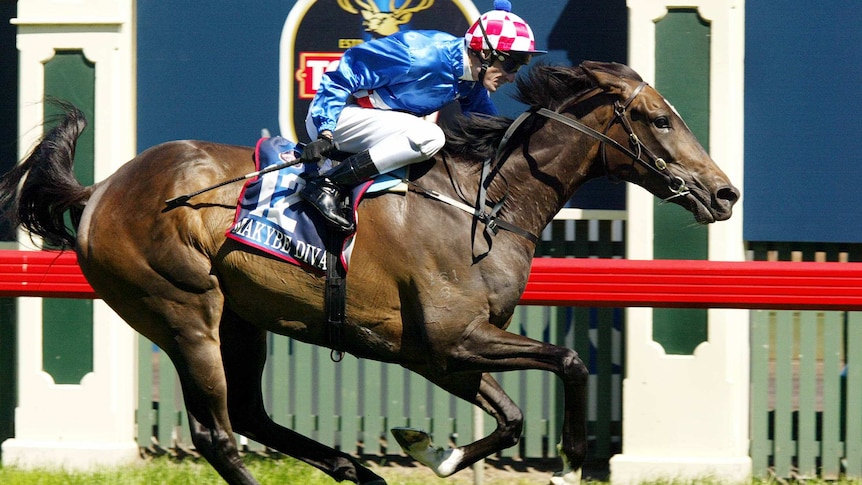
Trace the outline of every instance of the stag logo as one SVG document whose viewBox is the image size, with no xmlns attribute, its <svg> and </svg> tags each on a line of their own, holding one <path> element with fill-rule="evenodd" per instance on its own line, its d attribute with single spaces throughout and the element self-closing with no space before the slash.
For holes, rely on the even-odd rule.
<svg viewBox="0 0 862 485">
<path fill-rule="evenodd" d="M 375 0 L 338 0 L 338 5 L 344 10 L 352 14 L 361 14 L 363 18 L 363 26 L 367 32 L 381 36 L 387 36 L 398 32 L 400 26 L 410 22 L 413 14 L 427 9 L 433 5 L 434 0 L 419 0 L 414 7 L 412 0 L 405 0 L 400 7 L 396 7 L 396 0 L 390 0 L 388 12 L 381 11 Z M 361 12 L 355 8 L 360 7 Z"/>
<path fill-rule="evenodd" d="M 279 127 L 281 135 L 294 140 L 306 140 L 305 120 L 310 104 L 325 73 L 336 68 L 345 50 L 375 38 L 394 34 L 401 30 L 414 29 L 428 29 L 446 32 L 465 32 L 479 13 L 471 0 L 296 0 L 285 21 L 279 47 Z M 328 28 L 321 28 L 321 23 L 325 23 Z"/>
</svg>

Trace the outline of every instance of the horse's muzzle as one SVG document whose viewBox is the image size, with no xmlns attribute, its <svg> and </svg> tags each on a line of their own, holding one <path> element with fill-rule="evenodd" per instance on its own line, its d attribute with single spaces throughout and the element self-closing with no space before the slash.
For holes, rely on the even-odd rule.
<svg viewBox="0 0 862 485">
<path fill-rule="evenodd" d="M 738 188 L 731 185 L 726 185 L 716 189 L 712 197 L 711 212 L 715 221 L 721 221 L 729 219 L 732 214 L 732 209 L 735 203 L 740 199 L 741 194 Z"/>
</svg>

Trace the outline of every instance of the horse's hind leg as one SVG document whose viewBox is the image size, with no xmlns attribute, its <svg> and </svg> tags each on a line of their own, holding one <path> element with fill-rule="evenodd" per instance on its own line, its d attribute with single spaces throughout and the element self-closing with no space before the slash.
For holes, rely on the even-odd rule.
<svg viewBox="0 0 862 485">
<path fill-rule="evenodd" d="M 189 341 L 190 335 L 178 338 L 180 342 L 173 346 L 156 342 L 167 352 L 175 366 L 182 388 L 185 405 L 187 410 L 192 441 L 196 449 L 230 485 L 257 485 L 258 483 L 242 463 L 227 412 L 226 385 L 217 341 L 201 335 L 196 339 Z"/>
<path fill-rule="evenodd" d="M 217 339 L 202 335 L 196 340 L 190 341 L 188 335 L 173 349 L 166 349 L 176 367 L 182 387 L 191 431 L 192 440 L 197 450 L 230 485 L 257 485 L 258 483 L 245 467 L 241 460 L 229 418 L 227 407 L 227 387 Z"/>
<path fill-rule="evenodd" d="M 338 481 L 348 480 L 364 485 L 385 485 L 385 481 L 348 455 L 333 449 L 274 422 L 264 408 L 261 386 L 261 379 L 266 357 L 266 332 L 240 319 L 226 310 L 221 327 L 222 352 L 227 380 L 229 412 L 235 431 L 262 444 L 303 461 L 321 470 Z"/>
<path fill-rule="evenodd" d="M 184 292 L 173 292 L 171 300 L 154 298 L 146 299 L 124 298 L 110 294 L 114 287 L 106 286 L 104 293 L 112 296 L 113 308 L 138 331 L 155 343 L 168 355 L 176 368 L 181 385 L 189 421 L 192 440 L 197 450 L 230 485 L 254 485 L 259 484 L 242 463 L 229 419 L 227 405 L 227 388 L 220 348 L 218 324 L 221 314 L 222 301 L 220 292 L 212 291 L 196 294 Z M 120 285 L 115 285 L 118 292 L 125 289 Z"/>
</svg>

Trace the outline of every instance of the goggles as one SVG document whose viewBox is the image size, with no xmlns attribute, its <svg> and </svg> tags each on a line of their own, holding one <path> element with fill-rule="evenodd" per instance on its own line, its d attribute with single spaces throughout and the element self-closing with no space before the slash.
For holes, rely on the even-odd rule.
<svg viewBox="0 0 862 485">
<path fill-rule="evenodd" d="M 525 65 L 529 62 L 529 56 L 514 55 L 497 51 L 497 59 L 500 63 L 500 66 L 503 71 L 509 74 L 515 74 Z"/>
</svg>

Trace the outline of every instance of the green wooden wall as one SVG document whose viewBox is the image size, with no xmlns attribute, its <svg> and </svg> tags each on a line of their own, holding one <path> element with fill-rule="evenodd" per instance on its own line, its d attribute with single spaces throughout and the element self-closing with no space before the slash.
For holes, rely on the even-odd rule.
<svg viewBox="0 0 862 485">
<path fill-rule="evenodd" d="M 675 106 L 703 146 L 709 150 L 709 121 L 710 27 L 699 15 L 697 9 L 682 8 L 670 10 L 656 25 L 656 88 Z M 691 216 L 687 211 L 674 204 L 664 204 L 656 199 L 654 210 L 654 259 L 708 259 L 708 231 L 706 227 L 693 224 Z M 698 344 L 707 340 L 708 330 L 706 309 L 654 309 L 653 314 L 653 339 L 660 343 L 668 354 L 692 354 Z"/>
<path fill-rule="evenodd" d="M 43 300 L 43 369 L 52 376 L 56 384 L 78 384 L 85 375 L 93 370 L 93 300 L 54 299 L 48 298 Z M 84 186 L 94 183 L 95 65 L 87 59 L 81 50 L 60 50 L 45 65 L 45 96 L 72 102 L 84 112 L 89 122 L 89 127 L 78 141 L 76 150 L 75 175 Z M 50 128 L 51 120 L 57 113 L 54 107 L 46 102 L 44 114 Z"/>
</svg>

